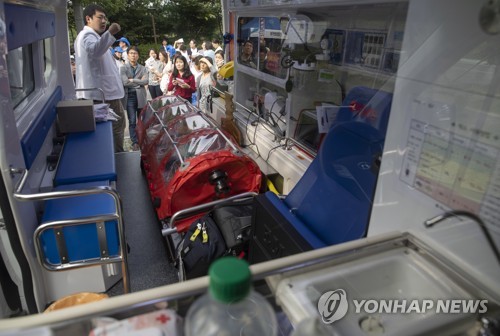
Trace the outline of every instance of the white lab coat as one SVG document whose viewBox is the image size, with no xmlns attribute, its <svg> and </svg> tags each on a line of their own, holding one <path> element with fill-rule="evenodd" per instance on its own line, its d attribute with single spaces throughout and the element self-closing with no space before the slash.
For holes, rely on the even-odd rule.
<svg viewBox="0 0 500 336">
<path fill-rule="evenodd" d="M 83 30 L 78 34 L 74 44 L 76 69 L 76 88 L 101 88 L 104 92 L 105 100 L 123 99 L 124 95 L 124 90 L 117 65 L 113 57 L 109 51 L 109 47 L 117 40 L 107 31 L 100 36 L 92 28 L 85 26 Z M 77 98 L 99 100 L 103 99 L 101 93 L 96 91 L 77 91 Z"/>
</svg>

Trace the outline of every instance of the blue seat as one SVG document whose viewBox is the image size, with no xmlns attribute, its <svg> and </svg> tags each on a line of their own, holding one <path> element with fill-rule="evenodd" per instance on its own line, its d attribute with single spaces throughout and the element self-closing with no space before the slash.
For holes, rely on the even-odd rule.
<svg viewBox="0 0 500 336">
<path fill-rule="evenodd" d="M 392 94 L 387 92 L 361 86 L 358 86 L 351 89 L 345 98 L 333 124 L 333 126 L 346 121 L 360 121 L 368 124 L 379 130 L 381 134 L 385 136 L 387 129 L 388 122 L 392 100 Z"/>
<path fill-rule="evenodd" d="M 116 220 L 104 222 L 104 231 L 99 233 L 96 223 L 82 224 L 66 226 L 58 233 L 53 229 L 46 229 L 40 236 L 40 241 L 43 251 L 44 257 L 49 264 L 57 265 L 62 263 L 75 262 L 101 257 L 101 246 L 105 243 L 107 247 L 106 253 L 111 256 L 119 255 L 119 234 Z M 56 221 L 62 221 L 102 215 L 116 214 L 116 207 L 113 198 L 107 194 L 91 194 L 93 195 L 78 196 L 46 200 L 44 213 L 40 224 Z M 94 182 L 60 186 L 53 189 L 57 191 L 87 189 L 99 186 L 109 186 L 109 181 L 99 181 Z M 60 260 L 66 255 L 67 260 Z M 100 241 L 104 237 L 106 242 Z"/>
<path fill-rule="evenodd" d="M 253 218 L 254 234 L 250 249 L 250 263 L 259 262 L 300 252 L 306 250 L 319 248 L 361 238 L 366 235 L 374 192 L 378 175 L 379 160 L 382 154 L 392 96 L 391 94 L 366 88 L 354 88 L 354 92 L 350 92 L 344 101 L 345 105 L 350 105 L 352 101 L 356 102 L 355 108 L 345 108 L 343 112 L 337 115 L 337 120 L 324 139 L 316 157 L 291 192 L 283 199 L 270 192 L 257 196 Z M 358 107 L 371 109 L 369 118 L 360 117 L 354 109 Z"/>
<path fill-rule="evenodd" d="M 330 130 L 317 156 L 304 175 L 283 202 L 288 210 L 287 214 L 292 215 L 303 223 L 324 245 L 318 244 L 314 239 L 305 239 L 315 248 L 361 238 L 365 235 L 378 172 L 374 167 L 383 150 L 383 138 L 379 131 L 367 124 L 355 121 L 340 124 Z M 298 229 L 292 220 L 291 224 Z M 273 193 L 267 197 L 275 197 Z M 308 231 L 305 237 L 310 235 Z"/>
<path fill-rule="evenodd" d="M 112 181 L 116 181 L 116 171 L 113 140 L 112 121 L 97 123 L 95 131 L 89 132 L 68 133 L 66 137 L 63 149 L 58 165 L 56 174 L 54 178 L 54 185 L 58 186 L 62 185 L 107 180 Z"/>
</svg>

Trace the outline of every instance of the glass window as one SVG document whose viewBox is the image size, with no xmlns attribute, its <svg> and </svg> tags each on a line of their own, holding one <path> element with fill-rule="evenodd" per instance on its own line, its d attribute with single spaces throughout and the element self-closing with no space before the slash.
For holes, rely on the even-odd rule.
<svg viewBox="0 0 500 336">
<path fill-rule="evenodd" d="M 283 56 L 282 49 L 285 36 L 282 31 L 281 26 L 282 26 L 280 17 L 241 17 L 238 26 L 240 44 L 239 48 L 238 63 L 277 77 L 282 78 L 286 78 L 286 70 L 281 66 L 281 61 Z"/>
<path fill-rule="evenodd" d="M 9 81 L 10 85 L 11 97 L 14 107 L 16 107 L 22 101 L 33 91 L 35 86 L 34 77 L 32 55 L 32 45 L 27 45 L 22 47 L 9 51 L 7 58 Z"/>
<path fill-rule="evenodd" d="M 43 41 L 44 47 L 44 76 L 47 82 L 52 71 L 53 65 L 53 58 L 51 45 L 52 45 L 52 38 L 48 38 Z"/>
</svg>

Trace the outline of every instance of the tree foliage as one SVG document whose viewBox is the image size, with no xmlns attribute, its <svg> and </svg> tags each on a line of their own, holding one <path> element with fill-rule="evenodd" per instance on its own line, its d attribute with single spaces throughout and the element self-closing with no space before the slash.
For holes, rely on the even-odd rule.
<svg viewBox="0 0 500 336">
<path fill-rule="evenodd" d="M 101 0 L 98 2 L 90 0 L 68 0 L 68 20 L 70 27 L 75 29 L 78 33 L 82 29 L 84 24 L 83 20 L 84 20 L 82 12 L 85 6 L 92 3 L 96 3 L 105 8 L 108 17 L 112 18 L 113 14 L 119 11 L 122 7 L 126 5 L 126 0 Z"/>
<path fill-rule="evenodd" d="M 166 7 L 172 31 L 170 34 L 189 39 L 193 38 L 199 40 L 210 39 L 217 36 L 220 40 L 223 34 L 222 29 L 222 16 L 220 0 L 209 0 L 205 1 L 195 0 L 175 0 L 169 2 Z"/>
<path fill-rule="evenodd" d="M 97 3 L 105 8 L 109 21 L 119 23 L 122 29 L 117 37 L 126 36 L 132 44 L 160 44 L 163 37 L 167 37 L 171 45 L 177 39 L 182 37 L 187 43 L 191 38 L 200 41 L 217 37 L 222 39 L 222 16 L 220 0 L 101 0 Z M 69 0 L 68 5 L 68 13 L 70 36 L 71 42 L 82 28 L 79 23 L 84 21 L 81 12 L 85 6 L 96 1 L 86 0 Z"/>
</svg>

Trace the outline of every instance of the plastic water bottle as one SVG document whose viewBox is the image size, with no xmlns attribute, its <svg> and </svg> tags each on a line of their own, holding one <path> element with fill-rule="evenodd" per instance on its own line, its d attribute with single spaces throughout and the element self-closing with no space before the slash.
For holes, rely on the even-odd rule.
<svg viewBox="0 0 500 336">
<path fill-rule="evenodd" d="M 269 302 L 260 294 L 251 289 L 251 273 L 247 262 L 233 257 L 224 257 L 214 262 L 209 268 L 209 291 L 194 302 L 189 309 L 186 317 L 184 330 L 186 336 L 215 335 L 222 336 L 245 335 L 256 335 L 260 336 L 277 335 L 277 324 L 275 312 Z"/>
</svg>

